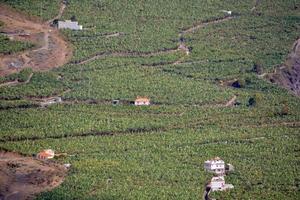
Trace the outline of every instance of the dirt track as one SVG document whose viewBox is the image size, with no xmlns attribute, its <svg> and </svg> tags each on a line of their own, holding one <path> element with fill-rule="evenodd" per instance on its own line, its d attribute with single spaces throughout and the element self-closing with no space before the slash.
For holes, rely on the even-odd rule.
<svg viewBox="0 0 300 200">
<path fill-rule="evenodd" d="M 72 50 L 65 40 L 55 28 L 50 27 L 48 23 L 40 21 L 41 20 L 35 18 L 26 16 L 26 15 L 14 10 L 11 8 L 0 3 L 0 21 L 4 22 L 4 26 L 1 31 L 5 33 L 9 36 L 15 40 L 33 42 L 37 47 L 33 49 L 11 55 L 0 55 L 0 76 L 7 75 L 20 70 L 27 67 L 31 67 L 34 70 L 47 70 L 51 68 L 58 67 L 68 62 L 72 55 Z"/>
<path fill-rule="evenodd" d="M 190 53 L 189 47 L 182 41 L 181 40 L 176 48 L 159 50 L 160 51 L 148 52 L 143 52 L 145 53 L 139 52 L 100 52 L 95 54 L 90 57 L 72 62 L 72 64 L 79 64 L 77 65 L 85 64 L 91 61 L 108 57 L 108 56 L 117 57 L 148 57 L 161 55 L 165 54 L 174 53 L 180 51 L 181 51 L 187 55 Z M 185 35 L 191 33 L 208 25 L 221 23 L 236 18 L 233 16 L 227 16 L 220 18 L 211 20 L 206 22 L 200 22 L 194 25 L 183 30 L 178 34 L 179 38 L 183 38 L 184 36 Z M 181 64 L 186 56 L 183 56 L 176 61 L 172 63 L 166 63 L 168 66 L 169 64 L 174 65 Z M 112 34 L 112 36 L 119 36 L 119 34 Z"/>
<path fill-rule="evenodd" d="M 46 191 L 48 191 L 60 185 L 63 181 L 64 177 L 66 173 L 66 169 L 62 166 L 53 163 L 36 160 L 30 157 L 25 157 L 15 153 L 3 152 L 0 151 L 0 199 L 9 200 L 25 200 L 32 199 L 34 195 Z"/>
</svg>

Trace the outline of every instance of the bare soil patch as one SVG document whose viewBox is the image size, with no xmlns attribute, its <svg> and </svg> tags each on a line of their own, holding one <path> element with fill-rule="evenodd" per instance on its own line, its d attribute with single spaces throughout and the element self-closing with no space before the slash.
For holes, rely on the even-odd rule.
<svg viewBox="0 0 300 200">
<path fill-rule="evenodd" d="M 72 49 L 65 40 L 60 34 L 58 30 L 50 26 L 47 22 L 43 22 L 36 18 L 30 17 L 0 3 L 0 21 L 4 22 L 4 26 L 1 31 L 9 35 L 10 33 L 15 40 L 33 42 L 36 46 L 36 48 L 10 55 L 0 55 L 0 76 L 4 76 L 12 73 L 17 72 L 23 68 L 30 67 L 34 70 L 48 70 L 52 68 L 61 66 L 68 62 L 72 55 Z"/>
<path fill-rule="evenodd" d="M 63 181 L 66 173 L 66 169 L 62 166 L 59 165 L 52 162 L 44 161 L 37 160 L 30 157 L 25 157 L 20 155 L 16 153 L 5 152 L 1 151 L 0 154 L 0 199 L 11 200 L 24 200 L 33 199 L 34 195 L 46 191 L 48 191 L 60 185 Z"/>
<path fill-rule="evenodd" d="M 272 82 L 277 84 L 289 90 L 294 94 L 298 96 L 300 96 L 300 37 L 293 45 L 293 47 L 284 64 L 278 67 L 280 68 L 275 69 L 274 73 L 266 75 L 268 79 Z"/>
</svg>

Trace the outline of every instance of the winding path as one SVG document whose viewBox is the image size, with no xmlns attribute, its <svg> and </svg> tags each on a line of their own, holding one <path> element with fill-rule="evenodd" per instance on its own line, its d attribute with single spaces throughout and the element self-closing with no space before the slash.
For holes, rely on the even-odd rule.
<svg viewBox="0 0 300 200">
<path fill-rule="evenodd" d="M 43 22 L 36 18 L 29 17 L 5 5 L 0 4 L 0 21 L 4 22 L 5 26 L 2 28 L 2 32 L 7 33 L 25 33 L 27 34 L 16 35 L 14 38 L 21 41 L 27 41 L 35 44 L 36 48 L 10 55 L 0 55 L 0 76 L 4 76 L 12 73 L 17 72 L 24 68 L 29 67 L 37 71 L 48 70 L 48 69 L 61 66 L 68 62 L 72 55 L 72 50 L 64 39 L 60 34 L 59 31 L 52 27 L 46 22 Z"/>
<path fill-rule="evenodd" d="M 173 53 L 181 51 L 186 55 L 181 57 L 178 60 L 172 63 L 168 63 L 166 64 L 176 65 L 182 63 L 185 57 L 185 56 L 189 55 L 190 51 L 188 46 L 186 45 L 184 41 L 180 41 L 177 47 L 176 48 L 160 50 L 161 51 L 149 52 L 100 52 L 90 57 L 84 59 L 71 62 L 73 64 L 82 65 L 80 64 L 85 64 L 94 60 L 101 59 L 111 56 L 114 57 L 148 57 L 166 54 Z M 224 16 L 226 17 L 210 20 L 212 21 L 202 22 L 198 23 L 191 27 L 184 29 L 178 34 L 179 40 L 185 35 L 193 32 L 208 25 L 221 23 L 236 18 L 233 16 Z M 159 65 L 160 66 L 164 64 Z"/>
<path fill-rule="evenodd" d="M 86 59 L 85 59 L 78 61 L 74 61 L 73 64 L 78 64 L 78 65 L 87 63 L 97 59 L 101 59 L 109 56 L 114 57 L 148 57 L 165 54 L 172 53 L 179 51 L 178 47 L 173 49 L 169 49 L 153 52 L 147 52 L 143 53 L 139 52 L 101 52 L 94 55 Z"/>
<path fill-rule="evenodd" d="M 17 79 L 13 81 L 8 82 L 1 84 L 0 83 L 0 87 L 9 86 L 13 86 L 27 84 L 29 83 L 33 75 L 33 73 L 31 73 L 28 78 L 25 82 L 21 82 Z"/>
<path fill-rule="evenodd" d="M 51 19 L 47 21 L 47 23 L 51 23 L 52 21 L 56 19 L 60 19 L 62 16 L 66 7 L 66 5 L 67 4 L 63 3 L 63 1 L 61 1 L 60 6 L 59 12 L 58 15 Z"/>
</svg>

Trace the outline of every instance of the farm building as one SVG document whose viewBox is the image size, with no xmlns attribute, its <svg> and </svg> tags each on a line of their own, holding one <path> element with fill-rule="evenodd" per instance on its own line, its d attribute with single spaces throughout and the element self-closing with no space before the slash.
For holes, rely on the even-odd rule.
<svg viewBox="0 0 300 200">
<path fill-rule="evenodd" d="M 150 99 L 147 97 L 137 97 L 134 103 L 134 104 L 138 106 L 141 105 L 150 105 Z"/>
<path fill-rule="evenodd" d="M 225 174 L 225 162 L 218 157 L 216 157 L 210 160 L 205 161 L 204 165 L 204 169 L 207 171 L 212 172 L 216 174 L 223 175 L 221 174 Z"/>
<path fill-rule="evenodd" d="M 37 154 L 36 158 L 39 159 L 43 160 L 50 159 L 54 158 L 54 154 L 55 155 L 53 150 L 49 149 L 45 149 L 47 150 L 44 150 Z"/>
<path fill-rule="evenodd" d="M 217 177 L 213 177 L 211 180 L 211 181 L 208 186 L 210 187 L 212 191 L 221 191 L 234 188 L 235 187 L 231 184 L 225 184 L 225 178 L 223 176 L 219 176 Z"/>
<path fill-rule="evenodd" d="M 45 107 L 53 104 L 60 103 L 62 102 L 62 98 L 60 97 L 55 97 L 48 99 L 45 101 L 40 103 L 41 108 L 42 107 Z"/>
<path fill-rule="evenodd" d="M 83 29 L 82 25 L 78 25 L 78 22 L 76 21 L 67 20 L 65 21 L 58 21 L 58 29 L 66 29 L 77 30 L 81 30 Z"/>
</svg>

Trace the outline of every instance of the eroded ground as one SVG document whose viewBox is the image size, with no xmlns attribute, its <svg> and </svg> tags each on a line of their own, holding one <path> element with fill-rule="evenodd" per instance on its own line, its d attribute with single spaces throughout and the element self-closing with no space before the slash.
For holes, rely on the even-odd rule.
<svg viewBox="0 0 300 200">
<path fill-rule="evenodd" d="M 282 86 L 297 95 L 300 96 L 300 39 L 298 39 L 294 44 L 292 50 L 284 64 L 282 65 L 277 69 L 275 71 L 269 78 L 271 82 L 277 83 L 278 85 Z"/>
<path fill-rule="evenodd" d="M 0 74 L 1 76 L 10 74 L 18 71 L 24 68 L 29 67 L 35 70 L 46 70 L 52 68 L 61 66 L 68 62 L 72 54 L 72 50 L 64 39 L 60 34 L 58 30 L 54 28 L 49 26 L 49 24 L 33 18 L 25 16 L 22 14 L 4 5 L 0 5 L 0 21 L 4 22 L 4 26 L 1 31 L 13 40 L 26 41 L 33 42 L 36 46 L 36 48 L 15 54 L 11 55 L 0 55 Z"/>
<path fill-rule="evenodd" d="M 15 153 L 4 152 L 0 152 L 0 199 L 11 200 L 15 200 L 32 199 L 33 195 L 37 194 L 41 192 L 48 191 L 60 185 L 63 181 L 66 173 L 66 169 L 62 166 L 55 164 L 51 162 L 46 162 L 37 160 L 30 157 L 25 157 Z"/>
</svg>

